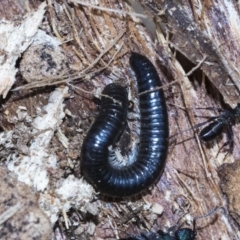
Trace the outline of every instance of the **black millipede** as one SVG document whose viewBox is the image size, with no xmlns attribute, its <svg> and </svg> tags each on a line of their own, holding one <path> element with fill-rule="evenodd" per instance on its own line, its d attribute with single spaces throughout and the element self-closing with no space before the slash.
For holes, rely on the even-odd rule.
<svg viewBox="0 0 240 240">
<path fill-rule="evenodd" d="M 154 65 L 144 56 L 133 52 L 130 58 L 130 64 L 136 75 L 138 88 L 140 115 L 140 139 L 138 147 L 138 151 L 134 160 L 130 165 L 124 166 L 116 166 L 110 163 L 110 147 L 115 145 L 119 139 L 127 123 L 127 110 L 128 106 L 127 91 L 122 87 L 116 84 L 111 84 L 106 86 L 102 93 L 110 97 L 102 97 L 100 113 L 88 132 L 82 146 L 80 163 L 81 171 L 86 180 L 94 186 L 96 190 L 105 195 L 116 197 L 125 197 L 137 194 L 151 186 L 161 175 L 164 169 L 168 150 L 168 134 L 169 136 L 168 116 L 164 94 L 162 89 L 159 90 L 153 90 L 162 86 L 160 80 Z M 149 90 L 155 91 L 145 92 Z"/>
</svg>

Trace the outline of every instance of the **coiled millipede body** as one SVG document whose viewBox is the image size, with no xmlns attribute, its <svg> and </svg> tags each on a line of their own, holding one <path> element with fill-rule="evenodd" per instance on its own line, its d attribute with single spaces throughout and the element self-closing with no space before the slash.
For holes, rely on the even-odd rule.
<svg viewBox="0 0 240 240">
<path fill-rule="evenodd" d="M 132 163 L 126 166 L 112 165 L 110 159 L 110 147 L 115 145 L 119 139 L 127 123 L 127 113 L 128 105 L 127 92 L 125 88 L 116 84 L 110 84 L 106 86 L 102 93 L 104 95 L 101 100 L 101 108 L 100 113 L 88 132 L 83 144 L 81 154 L 81 171 L 86 180 L 90 183 L 102 194 L 115 197 L 125 197 L 137 194 L 151 186 L 161 175 L 164 169 L 168 150 L 168 116 L 164 94 L 162 89 L 158 90 L 150 91 L 161 86 L 160 80 L 154 65 L 144 56 L 137 53 L 132 53 L 130 60 L 130 64 L 136 75 L 137 79 L 139 99 L 140 117 L 140 139 L 137 153 Z M 149 91 L 145 93 L 142 92 Z"/>
</svg>

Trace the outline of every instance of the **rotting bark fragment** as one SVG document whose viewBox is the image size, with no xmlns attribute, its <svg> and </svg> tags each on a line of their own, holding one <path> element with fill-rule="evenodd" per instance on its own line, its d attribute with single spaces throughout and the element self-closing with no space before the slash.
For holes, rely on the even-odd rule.
<svg viewBox="0 0 240 240">
<path fill-rule="evenodd" d="M 232 66 L 226 56 L 221 50 L 221 45 L 218 46 L 219 42 L 208 34 L 207 29 L 201 28 L 201 23 L 196 23 L 189 12 L 190 12 L 187 5 L 182 5 L 177 1 L 165 0 L 163 5 L 161 2 L 153 5 L 149 3 L 145 6 L 149 6 L 149 10 L 155 9 L 156 10 L 163 10 L 160 16 L 166 24 L 167 30 L 171 33 L 170 44 L 180 52 L 192 62 L 197 65 L 203 58 L 205 56 L 207 57 L 206 61 L 202 64 L 201 68 L 206 75 L 222 95 L 225 102 L 229 104 L 231 107 L 235 107 L 237 102 L 238 102 L 240 89 L 238 82 L 229 76 L 235 77 L 231 72 L 235 70 L 236 67 Z M 230 22 L 230 18 L 226 20 Z M 212 25 L 212 22 L 208 23 Z M 217 23 L 221 25 L 221 22 Z"/>
<path fill-rule="evenodd" d="M 240 162 L 236 161 L 235 163 L 222 165 L 218 172 L 219 176 L 221 180 L 221 186 L 222 190 L 227 197 L 228 203 L 229 213 L 238 224 L 239 227 L 240 225 L 240 184 L 239 186 L 240 178 Z"/>
</svg>

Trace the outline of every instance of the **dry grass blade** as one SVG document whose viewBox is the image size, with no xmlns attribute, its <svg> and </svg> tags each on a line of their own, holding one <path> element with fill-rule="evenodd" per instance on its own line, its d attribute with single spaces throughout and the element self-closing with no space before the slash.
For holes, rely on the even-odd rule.
<svg viewBox="0 0 240 240">
<path fill-rule="evenodd" d="M 176 83 L 181 83 L 182 80 L 180 79 L 181 80 L 176 80 L 170 83 L 164 85 L 160 87 L 156 88 L 146 91 L 139 93 L 139 97 L 141 95 L 143 95 L 150 92 L 158 91 L 160 89 L 166 89 L 170 86 Z M 207 56 L 204 56 L 202 60 L 193 68 L 187 73 L 186 73 L 184 77 L 188 77 L 189 76 L 195 71 L 200 68 L 200 67 L 204 62 L 206 60 Z"/>
<path fill-rule="evenodd" d="M 117 51 L 111 59 L 107 65 L 94 71 L 87 73 L 85 73 L 95 66 L 104 55 L 121 39 L 126 31 L 124 30 L 114 39 L 112 43 L 109 44 L 93 62 L 90 66 L 85 69 L 80 73 L 74 74 L 71 76 L 63 76 L 61 77 L 65 79 L 59 80 L 59 78 L 53 79 L 49 79 L 36 82 L 34 82 L 18 87 L 12 90 L 12 91 L 16 91 L 29 89 L 42 87 L 49 86 L 57 85 L 71 82 L 78 79 L 82 79 L 93 75 L 102 71 L 107 68 L 114 59 L 114 58 L 121 49 L 123 45 L 123 43 L 118 47 Z"/>
<path fill-rule="evenodd" d="M 136 17 L 144 18 L 148 18 L 149 17 L 143 14 L 139 14 L 134 12 L 130 12 L 124 11 L 118 9 L 114 9 L 102 7 L 87 3 L 82 1 L 76 0 L 70 0 L 71 2 L 79 4 L 83 6 L 84 6 L 95 9 L 108 12 L 112 12 L 117 14 L 128 15 Z"/>
<path fill-rule="evenodd" d="M 18 211 L 22 208 L 22 204 L 21 203 L 17 203 L 17 204 L 11 207 L 10 207 L 4 212 L 0 215 L 0 225 L 2 224 L 10 218 Z"/>
</svg>

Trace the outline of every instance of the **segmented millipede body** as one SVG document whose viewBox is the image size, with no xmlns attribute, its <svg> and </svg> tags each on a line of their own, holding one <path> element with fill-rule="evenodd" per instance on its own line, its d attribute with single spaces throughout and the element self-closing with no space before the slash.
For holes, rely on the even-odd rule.
<svg viewBox="0 0 240 240">
<path fill-rule="evenodd" d="M 112 165 L 109 159 L 110 154 L 109 147 L 117 142 L 126 124 L 127 108 L 128 108 L 127 91 L 122 87 L 115 84 L 110 84 L 104 89 L 103 94 L 112 98 L 102 97 L 100 114 L 90 129 L 84 141 L 81 154 L 81 170 L 86 180 L 92 184 L 98 191 L 106 195 L 116 197 L 124 197 L 136 194 L 146 189 L 156 181 L 161 175 L 164 169 L 168 150 L 168 115 L 164 95 L 162 89 L 144 93 L 139 95 L 140 121 L 140 140 L 136 157 L 130 165 L 124 166 L 118 166 Z M 144 56 L 137 53 L 132 53 L 130 60 L 130 64 L 137 76 L 138 89 L 138 93 L 142 93 L 146 91 L 162 86 L 156 70 L 152 63 Z"/>
</svg>

